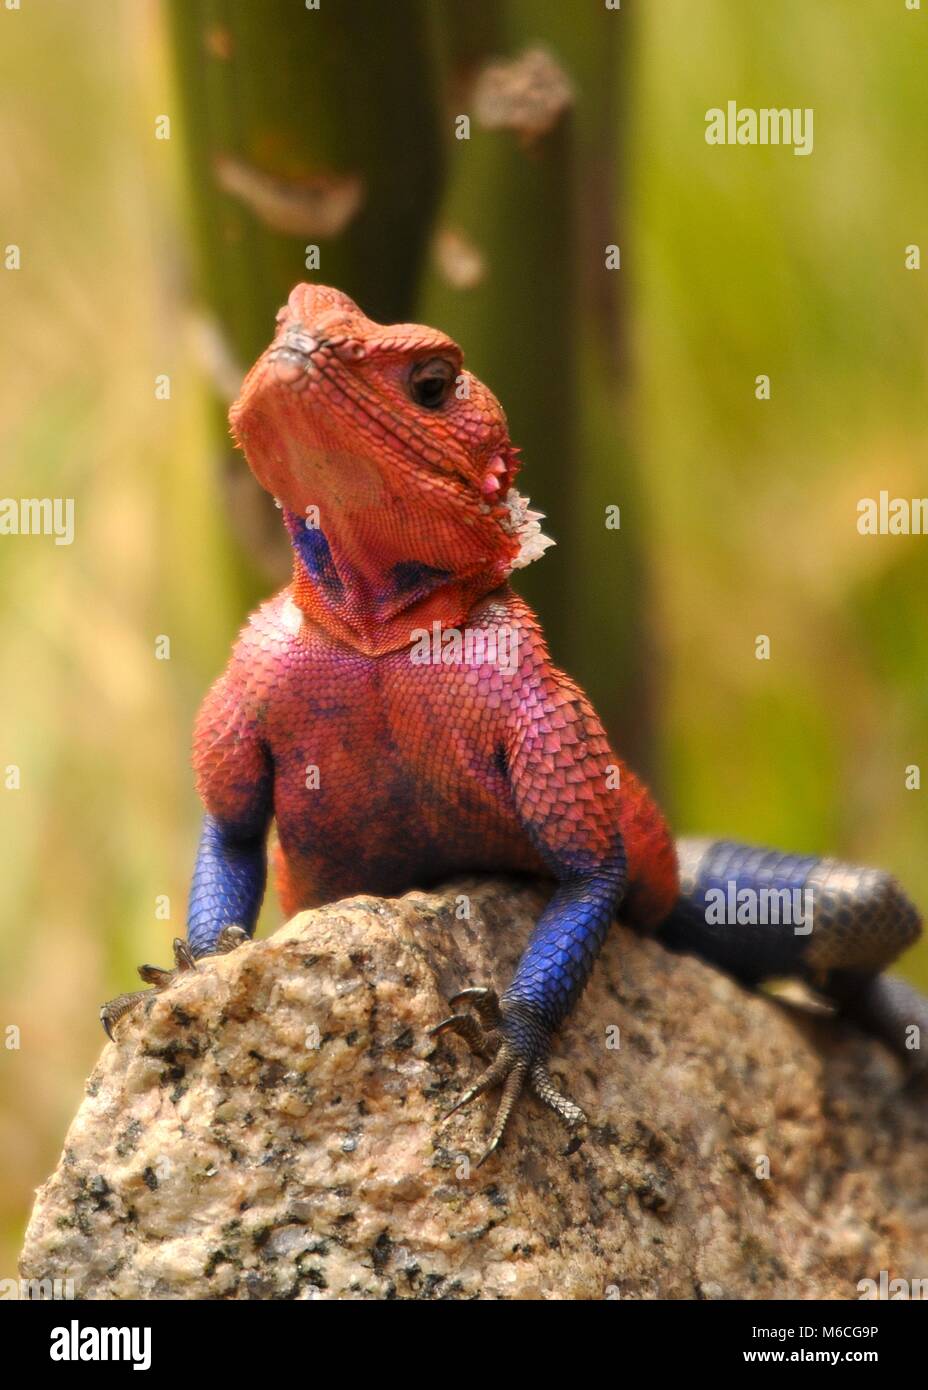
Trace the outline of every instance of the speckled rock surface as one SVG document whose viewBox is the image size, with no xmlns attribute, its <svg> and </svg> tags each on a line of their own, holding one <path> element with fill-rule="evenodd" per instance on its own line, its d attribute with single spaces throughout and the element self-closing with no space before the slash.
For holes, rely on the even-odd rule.
<svg viewBox="0 0 928 1390">
<path fill-rule="evenodd" d="M 39 1190 L 20 1265 L 24 1278 L 73 1279 L 78 1298 L 856 1298 L 859 1278 L 928 1276 L 928 1105 L 900 1093 L 900 1072 L 890 1056 L 845 1027 L 744 991 L 713 970 L 615 927 L 588 990 L 557 1046 L 553 1068 L 590 1116 L 594 1133 L 579 1153 L 566 1158 L 557 1121 L 532 1100 L 522 1101 L 502 1151 L 474 1170 L 490 1111 L 486 1098 L 445 1122 L 441 1117 L 479 1068 L 460 1039 L 429 1040 L 425 1029 L 446 1014 L 446 995 L 472 982 L 506 983 L 545 894 L 531 885 L 472 881 L 391 901 L 359 898 L 300 916 L 272 937 L 208 962 L 119 1028 L 119 1045 L 106 1045 L 69 1132 L 58 1169 Z"/>
</svg>

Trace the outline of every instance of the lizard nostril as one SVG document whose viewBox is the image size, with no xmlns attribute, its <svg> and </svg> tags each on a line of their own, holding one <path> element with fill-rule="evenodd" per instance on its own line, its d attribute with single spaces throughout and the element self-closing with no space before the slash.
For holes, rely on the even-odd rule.
<svg viewBox="0 0 928 1390">
<path fill-rule="evenodd" d="M 351 339 L 331 343 L 332 353 L 342 362 L 349 363 L 363 360 L 366 355 L 365 347 L 356 340 Z"/>
</svg>

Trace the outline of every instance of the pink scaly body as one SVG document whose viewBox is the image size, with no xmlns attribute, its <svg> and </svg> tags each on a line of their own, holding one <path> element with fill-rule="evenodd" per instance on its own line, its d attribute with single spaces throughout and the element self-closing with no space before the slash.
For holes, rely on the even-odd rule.
<svg viewBox="0 0 928 1390">
<path fill-rule="evenodd" d="M 274 763 L 277 889 L 285 914 L 355 893 L 393 894 L 468 870 L 551 872 L 524 829 L 527 812 L 551 851 L 559 855 L 603 854 L 616 827 L 622 833 L 628 856 L 629 890 L 624 909 L 627 919 L 649 925 L 666 915 L 676 894 L 675 859 L 664 824 L 646 790 L 612 753 L 592 707 L 575 685 L 551 666 L 537 620 L 522 600 L 506 589 L 476 604 L 468 621 L 480 629 L 506 628 L 518 641 L 519 669 L 510 675 L 493 666 L 411 664 L 409 648 L 374 657 L 357 652 L 304 616 L 288 588 L 257 610 L 236 645 L 230 666 L 205 701 L 196 727 L 195 756 L 199 790 L 207 810 L 225 823 L 245 821 L 268 754 Z M 612 798 L 602 790 L 611 782 L 619 785 Z M 505 767 L 516 783 L 514 796 Z"/>
</svg>

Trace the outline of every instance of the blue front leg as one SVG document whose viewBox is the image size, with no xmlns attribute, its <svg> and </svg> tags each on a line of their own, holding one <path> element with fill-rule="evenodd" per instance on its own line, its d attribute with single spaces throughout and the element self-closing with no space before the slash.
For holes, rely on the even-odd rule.
<svg viewBox="0 0 928 1390">
<path fill-rule="evenodd" d="M 582 1109 L 556 1087 L 546 1065 L 552 1035 L 569 1013 L 588 978 L 628 886 L 629 866 L 621 826 L 620 784 L 609 745 L 589 703 L 573 685 L 547 665 L 547 655 L 530 648 L 514 685 L 505 742 L 497 751 L 496 765 L 508 772 L 508 795 L 527 837 L 558 882 L 557 890 L 536 924 L 513 979 L 501 997 L 485 986 L 470 987 L 451 997 L 451 1006 L 472 1005 L 478 1017 L 463 1011 L 453 1013 L 433 1028 L 433 1036 L 456 1031 L 490 1065 L 459 1099 L 458 1107 L 498 1085 L 503 1091 L 481 1163 L 497 1145 L 523 1085 L 557 1113 L 569 1132 L 568 1152 L 581 1143 L 588 1127 Z M 630 823 L 641 839 L 651 833 L 652 856 L 659 861 L 665 833 L 645 794 L 629 776 Z"/>
<path fill-rule="evenodd" d="M 617 840 L 613 854 L 593 871 L 565 877 L 563 866 L 559 865 L 563 881 L 536 924 L 512 981 L 500 1000 L 504 1014 L 510 1018 L 513 1041 L 518 1040 L 524 1055 L 530 1056 L 546 1045 L 548 1037 L 566 1018 L 587 981 L 621 899 L 626 879 L 626 863 L 622 840 Z"/>
<path fill-rule="evenodd" d="M 224 927 L 234 925 L 242 928 L 251 936 L 254 931 L 266 884 L 266 831 L 243 830 L 207 814 L 204 819 L 189 899 L 187 940 L 196 957 L 212 952 Z"/>
</svg>

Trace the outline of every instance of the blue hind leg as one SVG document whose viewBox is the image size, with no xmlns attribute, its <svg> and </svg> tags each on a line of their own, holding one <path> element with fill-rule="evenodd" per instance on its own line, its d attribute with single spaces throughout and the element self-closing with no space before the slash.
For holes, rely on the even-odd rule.
<svg viewBox="0 0 928 1390">
<path fill-rule="evenodd" d="M 833 859 L 784 853 L 725 840 L 678 840 L 681 896 L 657 935 L 671 949 L 696 954 L 752 985 L 775 976 L 794 976 L 807 980 L 865 1030 L 879 1037 L 922 1071 L 928 1071 L 928 999 L 902 981 L 882 976 L 881 972 L 918 937 L 922 925 L 917 911 L 892 876 L 878 870 L 845 864 Z"/>
</svg>

